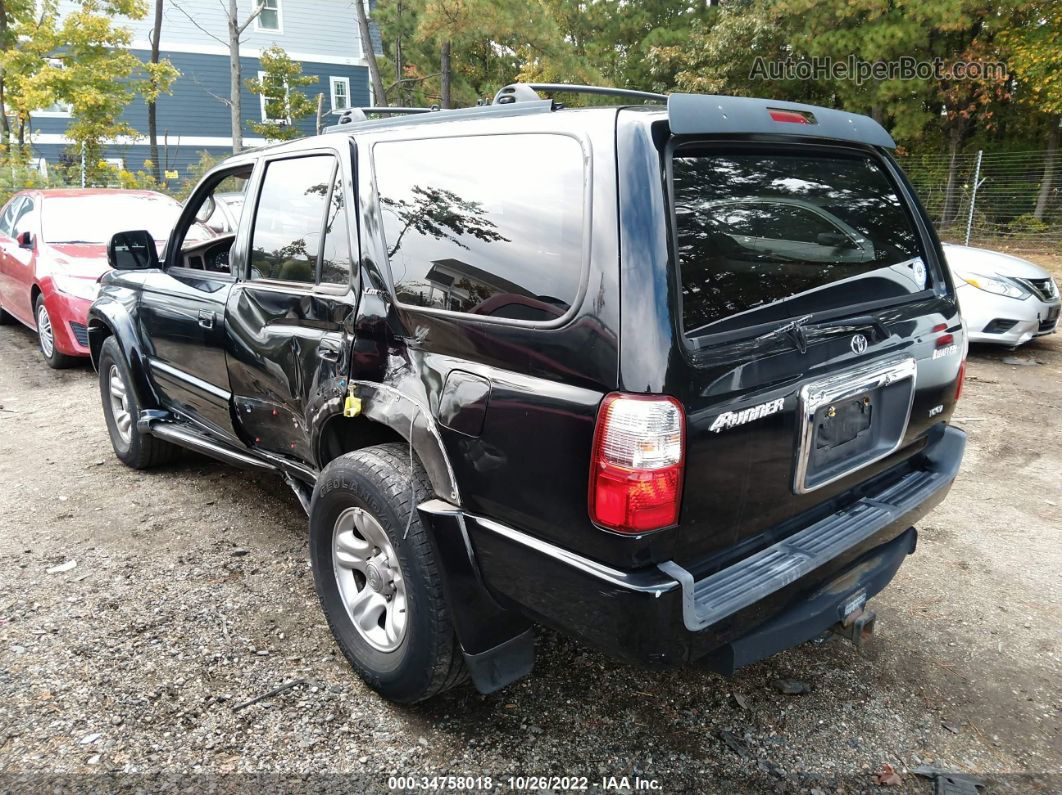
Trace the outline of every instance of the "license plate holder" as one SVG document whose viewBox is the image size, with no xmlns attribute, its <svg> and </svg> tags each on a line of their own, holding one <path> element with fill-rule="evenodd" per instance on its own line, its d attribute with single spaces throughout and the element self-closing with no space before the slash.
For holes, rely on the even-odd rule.
<svg viewBox="0 0 1062 795">
<path fill-rule="evenodd" d="M 793 487 L 796 493 L 807 493 L 837 480 L 892 453 L 902 442 L 910 419 L 917 365 L 912 357 L 869 364 L 801 387 L 796 458 Z"/>
</svg>

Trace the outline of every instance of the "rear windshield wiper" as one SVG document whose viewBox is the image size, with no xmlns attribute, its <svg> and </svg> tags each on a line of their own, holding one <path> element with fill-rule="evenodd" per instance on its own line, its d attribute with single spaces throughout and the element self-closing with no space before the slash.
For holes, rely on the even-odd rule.
<svg viewBox="0 0 1062 795">
<path fill-rule="evenodd" d="M 891 335 L 879 317 L 869 314 L 837 319 L 826 319 L 815 322 L 810 322 L 814 316 L 809 314 L 792 320 L 765 334 L 758 336 L 755 340 L 756 345 L 774 339 L 788 339 L 802 353 L 806 353 L 808 341 L 807 336 L 807 329 L 844 329 L 859 327 L 872 326 L 883 338 L 887 338 Z"/>
</svg>

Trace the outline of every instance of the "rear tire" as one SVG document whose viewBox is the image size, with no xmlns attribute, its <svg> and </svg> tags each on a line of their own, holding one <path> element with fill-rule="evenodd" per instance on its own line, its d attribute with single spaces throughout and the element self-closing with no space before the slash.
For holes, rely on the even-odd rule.
<svg viewBox="0 0 1062 795">
<path fill-rule="evenodd" d="M 338 457 L 326 466 L 315 487 L 310 509 L 310 553 L 316 588 L 328 623 L 343 654 L 369 686 L 391 701 L 408 704 L 428 699 L 466 680 L 467 674 L 443 591 L 439 572 L 427 534 L 415 507 L 432 495 L 430 484 L 420 464 L 415 462 L 410 483 L 409 448 L 397 442 L 370 447 Z"/>
<path fill-rule="evenodd" d="M 72 366 L 77 363 L 77 357 L 68 356 L 57 350 L 51 318 L 46 306 L 43 294 L 38 294 L 34 308 L 39 347 L 46 363 L 53 369 L 64 369 Z"/>
<path fill-rule="evenodd" d="M 180 455 L 180 448 L 137 429 L 137 419 L 142 408 L 124 358 L 116 340 L 113 336 L 104 340 L 99 357 L 99 382 L 104 416 L 115 454 L 125 464 L 134 469 L 146 469 L 174 461 Z"/>
</svg>

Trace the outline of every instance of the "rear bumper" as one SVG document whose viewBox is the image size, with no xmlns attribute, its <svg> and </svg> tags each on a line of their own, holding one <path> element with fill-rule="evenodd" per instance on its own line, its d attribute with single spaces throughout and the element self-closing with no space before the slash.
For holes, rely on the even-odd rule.
<svg viewBox="0 0 1062 795">
<path fill-rule="evenodd" d="M 966 443 L 961 430 L 938 425 L 914 466 L 841 510 L 728 567 L 698 579 L 673 562 L 634 571 L 612 569 L 492 521 L 464 514 L 463 523 L 481 581 L 499 604 L 620 657 L 650 663 L 679 663 L 709 657 L 722 669 L 729 670 L 813 637 L 840 619 L 839 608 L 861 592 L 869 598 L 886 586 L 916 542 L 912 525 L 944 499 L 956 475 Z"/>
</svg>

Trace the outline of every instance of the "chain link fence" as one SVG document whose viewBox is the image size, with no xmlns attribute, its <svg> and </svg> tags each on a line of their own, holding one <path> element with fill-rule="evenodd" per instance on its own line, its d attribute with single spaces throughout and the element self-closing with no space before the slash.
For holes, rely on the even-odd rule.
<svg viewBox="0 0 1062 795">
<path fill-rule="evenodd" d="M 900 162 L 935 224 L 942 239 L 949 242 L 1015 251 L 1056 253 L 1062 243 L 1062 154 L 1043 150 L 1010 152 L 979 150 L 952 158 L 946 154 L 906 155 Z"/>
</svg>

